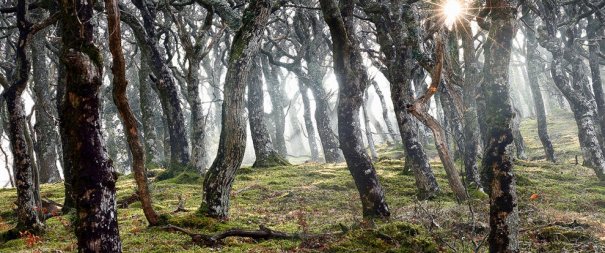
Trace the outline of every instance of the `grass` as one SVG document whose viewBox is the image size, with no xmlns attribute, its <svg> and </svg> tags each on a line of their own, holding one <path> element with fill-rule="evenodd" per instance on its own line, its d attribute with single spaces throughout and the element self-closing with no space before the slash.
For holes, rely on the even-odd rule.
<svg viewBox="0 0 605 253">
<path fill-rule="evenodd" d="M 276 230 L 294 233 L 305 231 L 317 233 L 348 231 L 345 235 L 337 235 L 319 240 L 271 240 L 255 242 L 249 239 L 229 238 L 219 249 L 223 252 L 444 252 L 452 251 L 471 252 L 474 244 L 480 244 L 489 229 L 487 220 L 488 200 L 484 195 L 474 193 L 472 200 L 462 205 L 456 203 L 447 183 L 444 170 L 438 162 L 432 162 L 442 191 L 436 199 L 429 201 L 415 201 L 414 176 L 402 173 L 403 162 L 399 150 L 382 148 L 381 159 L 375 164 L 392 213 L 392 220 L 387 223 L 367 224 L 362 221 L 360 204 L 354 184 L 345 164 L 304 164 L 260 169 L 242 168 L 238 173 L 231 196 L 230 220 L 219 221 L 204 217 L 196 211 L 201 203 L 201 178 L 186 171 L 170 179 L 154 182 L 152 186 L 155 207 L 160 213 L 169 215 L 171 223 L 199 233 L 213 233 L 237 227 L 255 230 L 260 224 Z M 522 128 L 531 161 L 518 161 L 515 168 L 518 182 L 519 213 L 521 220 L 520 236 L 522 252 L 602 251 L 605 247 L 605 186 L 598 182 L 590 169 L 571 163 L 576 154 L 580 154 L 573 122 L 568 114 L 549 118 L 549 127 L 557 154 L 562 160 L 557 165 L 542 161 L 540 143 L 536 134 L 534 120 L 524 120 Z M 148 228 L 139 203 L 134 203 L 125 209 L 118 209 L 120 229 L 124 252 L 212 252 L 218 250 L 196 246 L 189 236 L 156 228 Z M 75 253 L 76 247 L 69 216 L 51 218 L 46 221 L 47 231 L 35 245 L 27 245 L 25 238 L 0 244 L 0 252 L 51 252 L 57 250 Z M 7 231 L 15 225 L 14 209 L 15 189 L 1 189 L 0 194 L 0 232 Z M 129 197 L 136 187 L 131 176 L 123 176 L 118 182 L 118 199 Z M 60 203 L 63 198 L 63 184 L 42 185 L 42 195 Z M 183 198 L 188 212 L 172 213 L 177 208 L 179 196 Z M 533 194 L 539 197 L 530 199 Z"/>
</svg>

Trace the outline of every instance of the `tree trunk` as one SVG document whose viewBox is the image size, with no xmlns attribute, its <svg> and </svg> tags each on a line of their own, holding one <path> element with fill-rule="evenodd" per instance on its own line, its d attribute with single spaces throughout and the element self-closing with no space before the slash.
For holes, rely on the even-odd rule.
<svg viewBox="0 0 605 253">
<path fill-rule="evenodd" d="M 8 134 L 12 153 L 16 187 L 17 189 L 16 209 L 17 225 L 13 231 L 18 232 L 25 231 L 29 231 L 33 233 L 40 233 L 44 226 L 40 221 L 39 214 L 37 210 L 36 197 L 37 194 L 34 179 L 34 169 L 32 165 L 32 158 L 28 150 L 28 144 L 26 140 L 26 121 L 24 105 L 22 94 L 26 87 L 29 79 L 29 72 L 31 67 L 26 50 L 27 45 L 26 42 L 28 38 L 32 24 L 26 20 L 28 0 L 19 0 L 17 3 L 17 25 L 19 32 L 19 36 L 16 51 L 16 67 L 14 81 L 9 88 L 5 90 L 3 95 L 6 100 L 9 122 L 9 130 Z"/>
<path fill-rule="evenodd" d="M 286 106 L 285 103 L 285 94 L 282 85 L 278 79 L 278 74 L 279 68 L 275 66 L 270 65 L 266 57 L 261 57 L 263 74 L 268 87 L 268 92 L 269 92 L 272 105 L 272 116 L 275 126 L 275 138 L 273 139 L 273 143 L 277 151 L 282 157 L 286 157 L 288 153 L 287 152 L 285 137 L 285 116 L 284 110 Z"/>
<path fill-rule="evenodd" d="M 524 18 L 525 22 L 529 27 L 526 31 L 526 41 L 527 65 L 525 69 L 527 75 L 533 98 L 536 110 L 536 114 L 538 129 L 538 134 L 544 150 L 547 161 L 554 162 L 556 161 L 553 145 L 548 134 L 548 128 L 544 103 L 538 77 L 541 73 L 540 66 L 542 65 L 538 49 L 538 42 L 534 30 L 536 29 L 534 16 L 533 16 L 526 7 L 524 10 Z"/>
<path fill-rule="evenodd" d="M 69 139 L 65 128 L 59 127 L 60 138 L 61 140 L 62 164 L 64 183 L 64 200 L 62 209 L 62 213 L 68 213 L 75 208 L 75 201 L 74 199 L 71 181 L 72 174 L 71 172 L 72 164 L 69 147 L 70 147 L 68 143 Z M 66 68 L 64 64 L 58 64 L 57 69 L 57 79 L 56 98 L 56 108 L 59 121 L 64 118 L 62 108 L 67 98 L 66 95 Z M 57 34 L 62 37 L 64 29 L 60 21 L 57 27 Z M 63 47 L 62 42 L 60 47 Z"/>
<path fill-rule="evenodd" d="M 390 119 L 389 116 L 389 112 L 386 101 L 385 97 L 382 92 L 377 82 L 373 80 L 372 79 L 372 84 L 379 98 L 382 109 L 382 116 L 387 128 L 389 137 L 394 141 L 395 145 L 400 145 L 401 143 L 400 139 L 397 135 L 394 129 Z"/>
<path fill-rule="evenodd" d="M 152 80 L 157 88 L 158 93 L 164 114 L 168 123 L 167 127 L 170 141 L 170 163 L 182 166 L 189 164 L 189 145 L 185 128 L 185 121 L 183 112 L 180 103 L 177 86 L 172 77 L 171 72 L 163 56 L 160 52 L 158 45 L 158 38 L 156 38 L 156 29 L 155 27 L 156 11 L 155 7 L 146 0 L 132 0 L 133 4 L 140 10 L 144 23 L 144 28 L 146 32 L 145 43 L 149 49 L 150 59 L 150 66 L 156 76 L 156 80 Z"/>
<path fill-rule="evenodd" d="M 467 185 L 473 185 L 481 189 L 481 182 L 477 164 L 479 140 L 479 129 L 477 115 L 477 104 L 476 97 L 478 84 L 481 80 L 479 65 L 475 56 L 476 51 L 474 45 L 474 40 L 472 34 L 468 32 L 461 32 L 463 52 L 463 58 L 465 63 L 463 89 L 462 94 L 464 110 L 462 115 L 464 124 L 463 130 L 464 142 L 464 162 Z M 471 31 L 471 26 L 469 21 L 462 21 L 462 28 L 465 31 Z"/>
<path fill-rule="evenodd" d="M 485 100 L 485 107 L 487 131 L 487 144 L 484 151 L 484 156 L 482 164 L 482 178 L 485 184 L 485 190 L 490 194 L 490 232 L 488 238 L 490 252 L 519 252 L 519 244 L 518 237 L 519 223 L 515 179 L 513 172 L 513 159 L 507 150 L 513 141 L 512 122 L 515 115 L 512 108 L 509 93 L 509 79 L 508 72 L 510 61 L 512 39 L 515 37 L 516 10 L 514 5 L 507 0 L 497 0 L 488 3 L 487 7 L 490 11 L 489 17 L 491 24 L 488 37 L 493 39 L 487 41 L 484 46 L 485 52 L 484 80 L 481 90 Z"/>
<path fill-rule="evenodd" d="M 153 208 L 152 202 L 147 180 L 145 164 L 145 151 L 139 136 L 139 132 L 136 119 L 130 107 L 126 93 L 128 82 L 126 79 L 126 69 L 122 46 L 120 20 L 120 16 L 117 0 L 105 0 L 105 8 L 107 12 L 107 16 L 109 39 L 109 48 L 112 56 L 113 92 L 113 98 L 123 124 L 124 131 L 129 147 L 132 158 L 132 169 L 137 187 L 137 193 L 141 202 L 143 211 L 151 227 L 159 224 L 159 217 Z"/>
<path fill-rule="evenodd" d="M 232 43 L 227 74 L 225 79 L 224 92 L 224 99 L 222 107 L 222 125 L 217 156 L 212 165 L 206 174 L 204 182 L 204 201 L 201 208 L 208 216 L 220 218 L 227 218 L 229 209 L 229 196 L 235 175 L 241 164 L 245 150 L 246 136 L 245 91 L 254 59 L 260 48 L 260 40 L 269 17 L 271 8 L 269 0 L 252 0 L 244 13 L 244 21 L 241 28 L 237 32 Z"/>
<path fill-rule="evenodd" d="M 603 39 L 604 34 L 603 29 L 603 25 L 596 17 L 589 16 L 588 21 L 587 34 L 589 42 L 589 64 L 591 72 L 592 88 L 593 90 L 598 111 L 597 121 L 599 124 L 601 135 L 601 144 L 603 148 L 603 152 L 605 152 L 605 94 L 603 90 L 603 85 L 600 72 L 600 61 L 601 49 L 598 41 Z"/>
<path fill-rule="evenodd" d="M 352 175 L 358 190 L 362 204 L 364 218 L 387 218 L 391 215 L 384 196 L 384 191 L 378 180 L 376 172 L 370 159 L 364 151 L 359 115 L 363 100 L 363 92 L 369 85 L 366 71 L 363 66 L 363 59 L 360 52 L 359 43 L 355 36 L 355 19 L 353 18 L 354 2 L 346 1 L 340 2 L 340 8 L 334 0 L 320 0 L 323 16 L 330 30 L 333 46 L 334 69 L 339 85 L 338 122 L 338 132 L 341 146 L 348 168 Z"/>
<path fill-rule="evenodd" d="M 304 110 L 303 115 L 305 124 L 305 128 L 307 132 L 307 137 L 309 146 L 311 153 L 311 159 L 314 163 L 319 161 L 319 154 L 318 147 L 316 139 L 315 129 L 313 123 L 311 112 L 310 102 L 308 92 L 308 88 L 299 80 L 298 84 L 300 93 L 301 94 L 301 98 L 303 102 L 303 108 Z"/>
<path fill-rule="evenodd" d="M 99 102 L 99 91 L 102 84 L 103 61 L 100 50 L 94 45 L 94 32 L 92 18 L 94 14 L 92 0 L 60 1 L 62 13 L 61 23 L 63 30 L 62 42 L 63 46 L 61 61 L 65 68 L 66 97 L 62 105 L 61 126 L 67 137 L 67 154 L 69 156 L 71 175 L 70 179 L 77 212 L 75 227 L 75 231 L 80 252 L 121 252 L 121 244 L 118 227 L 116 206 L 115 187 L 117 176 L 111 161 L 108 157 L 100 127 Z"/>
<path fill-rule="evenodd" d="M 249 75 L 248 88 L 248 116 L 251 133 L 256 159 L 253 166 L 259 168 L 285 165 L 289 164 L 273 147 L 269 132 L 267 129 L 265 121 L 264 102 L 264 94 L 262 76 L 262 71 L 259 60 L 253 60 Z"/>
<path fill-rule="evenodd" d="M 50 82 L 46 60 L 46 52 L 45 45 L 47 32 L 41 30 L 33 37 L 31 46 L 32 54 L 32 64 L 36 66 L 33 70 L 34 88 L 33 86 L 36 109 L 36 123 L 34 128 L 37 138 L 38 147 L 37 152 L 37 158 L 40 170 L 39 173 L 41 183 L 55 183 L 61 181 L 60 173 L 56 164 L 57 158 L 56 148 L 57 138 L 54 119 L 55 112 L 54 107 L 50 105 L 52 99 Z M 42 8 L 32 11 L 32 18 L 37 21 L 41 21 L 47 16 Z"/>
<path fill-rule="evenodd" d="M 363 114 L 366 138 L 368 143 L 368 147 L 370 151 L 372 161 L 373 160 L 378 160 L 378 155 L 376 151 L 375 145 L 372 132 L 371 129 L 370 119 L 367 110 L 367 105 L 368 95 L 367 88 L 364 93 L 364 97 L 362 107 Z"/>
<path fill-rule="evenodd" d="M 190 131 L 191 155 L 191 159 L 190 164 L 203 174 L 205 173 L 208 165 L 208 160 L 206 146 L 206 133 L 205 129 L 206 123 L 206 118 L 203 113 L 202 102 L 200 96 L 200 82 L 198 77 L 200 68 L 199 61 L 193 59 L 190 63 L 186 78 L 188 95 L 187 99 L 191 108 Z"/>
<path fill-rule="evenodd" d="M 156 128 L 155 107 L 153 102 L 158 100 L 154 95 L 150 82 L 149 77 L 151 70 L 149 66 L 148 53 L 141 46 L 140 59 L 140 68 L 138 73 L 139 87 L 139 99 L 141 111 L 141 116 L 143 128 L 143 134 L 145 146 L 145 155 L 147 164 L 159 164 L 161 161 L 161 151 L 160 146 L 161 141 L 157 133 Z"/>
<path fill-rule="evenodd" d="M 523 160 L 527 160 L 527 156 L 525 152 L 525 143 L 522 135 L 520 131 L 521 117 L 521 113 L 519 109 L 518 108 L 514 108 L 515 116 L 513 120 L 512 129 L 513 137 L 516 150 L 515 154 L 517 159 Z"/>
</svg>

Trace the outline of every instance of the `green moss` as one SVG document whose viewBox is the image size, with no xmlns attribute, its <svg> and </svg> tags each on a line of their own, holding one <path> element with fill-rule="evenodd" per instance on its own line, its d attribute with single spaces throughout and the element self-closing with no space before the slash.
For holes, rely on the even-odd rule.
<svg viewBox="0 0 605 253">
<path fill-rule="evenodd" d="M 197 173 L 196 169 L 192 167 L 187 165 L 177 164 L 170 164 L 167 169 L 163 171 L 158 170 L 154 170 L 157 172 L 155 173 L 159 172 L 154 180 L 158 181 L 162 181 L 174 178 L 180 175 L 184 172 L 188 173 L 192 175 Z"/>
<path fill-rule="evenodd" d="M 270 154 L 267 158 L 259 160 L 257 159 L 253 165 L 252 167 L 257 168 L 264 168 L 280 166 L 287 166 L 291 165 L 285 158 L 280 155 L 276 153 Z"/>
<path fill-rule="evenodd" d="M 437 245 L 431 237 L 427 235 L 426 231 L 419 226 L 403 222 L 390 222 L 376 229 L 357 229 L 350 231 L 344 238 L 330 246 L 326 252 L 350 252 L 354 251 L 363 252 L 439 252 Z"/>
<path fill-rule="evenodd" d="M 580 242 L 587 241 L 592 239 L 591 235 L 582 230 L 563 227 L 554 225 L 556 226 L 550 226 L 540 229 L 536 234 L 537 239 L 542 241 L 549 242 Z"/>
</svg>

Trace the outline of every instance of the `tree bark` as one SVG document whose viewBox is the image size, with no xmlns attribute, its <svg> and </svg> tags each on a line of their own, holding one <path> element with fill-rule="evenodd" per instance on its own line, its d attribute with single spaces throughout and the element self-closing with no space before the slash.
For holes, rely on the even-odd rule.
<svg viewBox="0 0 605 253">
<path fill-rule="evenodd" d="M 147 164 L 159 164 L 161 161 L 161 154 L 163 150 L 161 146 L 162 141 L 158 135 L 156 128 L 157 125 L 155 116 L 154 101 L 158 101 L 154 95 L 149 78 L 151 71 L 149 65 L 148 55 L 143 55 L 148 53 L 141 46 L 140 59 L 140 68 L 138 73 L 139 87 L 139 99 L 141 111 L 141 116 L 143 128 L 143 134 L 145 146 L 145 155 Z"/>
<path fill-rule="evenodd" d="M 145 151 L 139 136 L 139 132 L 136 119 L 130 107 L 126 93 L 128 82 L 126 79 L 126 66 L 122 49 L 122 45 L 120 21 L 120 15 L 116 0 L 105 0 L 105 8 L 107 12 L 107 16 L 109 39 L 109 48 L 112 56 L 113 92 L 113 98 L 119 113 L 132 157 L 132 169 L 137 187 L 137 193 L 141 202 L 143 211 L 151 227 L 159 224 L 159 217 L 153 208 L 152 202 L 147 180 L 145 164 Z"/>
<path fill-rule="evenodd" d="M 222 107 L 222 125 L 217 156 L 212 165 L 206 174 L 204 182 L 204 201 L 201 208 L 208 216 L 220 218 L 227 218 L 229 209 L 229 196 L 235 176 L 235 172 L 239 169 L 244 156 L 246 137 L 245 93 L 246 84 L 249 80 L 250 72 L 254 58 L 260 50 L 260 39 L 269 17 L 271 6 L 269 0 L 252 0 L 244 13 L 245 18 L 241 27 L 237 32 L 232 43 L 227 74 L 225 79 L 224 92 L 224 99 Z"/>
<path fill-rule="evenodd" d="M 512 126 L 514 115 L 509 96 L 509 79 L 508 72 L 510 61 L 512 39 L 515 37 L 516 10 L 514 1 L 502 0 L 489 1 L 486 7 L 489 12 L 490 23 L 488 40 L 484 46 L 485 50 L 484 80 L 481 91 L 485 99 L 486 105 L 487 144 L 484 151 L 484 156 L 482 164 L 482 176 L 485 186 L 485 190 L 490 194 L 490 232 L 488 238 L 490 252 L 519 252 L 519 244 L 518 237 L 519 223 L 515 179 L 513 172 L 513 159 L 508 149 L 513 140 Z"/>
<path fill-rule="evenodd" d="M 269 132 L 267 129 L 265 121 L 264 102 L 264 94 L 262 78 L 262 70 L 260 66 L 260 59 L 256 60 L 253 60 L 249 75 L 248 88 L 248 116 L 253 144 L 256 158 L 253 166 L 258 168 L 269 167 L 284 165 L 290 164 L 274 149 Z"/>
<path fill-rule="evenodd" d="M 603 152 L 605 152 L 605 94 L 603 90 L 603 85 L 600 72 L 600 61 L 601 49 L 598 41 L 603 39 L 604 34 L 603 29 L 603 24 L 596 18 L 590 16 L 588 19 L 587 35 L 589 42 L 589 64 L 591 73 L 592 87 L 598 112 L 597 120 L 599 124 L 601 135 L 601 144 L 603 147 Z"/>
<path fill-rule="evenodd" d="M 355 27 L 353 13 L 355 3 L 350 1 L 340 1 L 340 8 L 334 0 L 320 0 L 323 16 L 330 30 L 332 41 L 332 48 L 334 63 L 334 69 L 339 86 L 338 121 L 338 132 L 342 151 L 359 193 L 362 204 L 364 218 L 387 218 L 391 215 L 384 196 L 384 191 L 378 180 L 376 172 L 370 159 L 364 150 L 359 116 L 361 107 L 363 103 L 363 93 L 370 83 L 366 71 L 363 66 L 363 59 L 360 52 L 359 43 L 354 35 Z"/>
<path fill-rule="evenodd" d="M 538 77 L 541 71 L 540 66 L 541 66 L 538 48 L 538 43 L 535 32 L 534 32 L 536 28 L 534 14 L 529 13 L 528 8 L 524 8 L 524 21 L 529 27 L 526 31 L 526 41 L 527 65 L 525 69 L 528 77 L 529 84 L 532 94 L 536 110 L 536 114 L 538 129 L 538 134 L 544 150 L 547 161 L 556 162 L 556 159 L 553 146 L 548 133 L 548 128 L 544 103 Z"/>
<path fill-rule="evenodd" d="M 58 143 L 54 116 L 56 111 L 54 107 L 50 105 L 52 99 L 50 82 L 46 60 L 46 51 L 45 47 L 47 31 L 40 31 L 33 37 L 31 46 L 32 54 L 33 74 L 34 88 L 33 86 L 36 109 L 36 123 L 34 128 L 37 138 L 37 158 L 40 170 L 39 173 L 41 183 L 55 183 L 61 181 L 61 177 L 56 162 L 57 162 L 56 143 Z M 33 21 L 42 21 L 47 15 L 43 9 L 37 9 L 32 12 Z"/>
<path fill-rule="evenodd" d="M 19 0 L 17 3 L 17 10 L 16 15 L 19 34 L 16 50 L 16 69 L 13 83 L 5 90 L 3 95 L 6 101 L 9 121 L 9 129 L 8 133 L 13 159 L 14 174 L 17 191 L 16 209 L 17 225 L 13 232 L 29 231 L 32 233 L 38 233 L 42 232 L 44 225 L 40 220 L 36 198 L 37 194 L 34 179 L 34 169 L 32 165 L 32 158 L 28 150 L 28 145 L 26 141 L 26 127 L 25 106 L 22 98 L 22 94 L 26 87 L 29 79 L 29 73 L 31 65 L 26 53 L 27 43 L 32 25 L 26 18 L 28 2 L 27 0 Z"/>
<path fill-rule="evenodd" d="M 472 34 L 468 32 L 461 32 L 463 52 L 463 59 L 465 64 L 464 75 L 463 88 L 462 94 L 464 110 L 462 114 L 464 125 L 463 129 L 464 143 L 464 162 L 466 178 L 466 184 L 481 188 L 480 176 L 478 170 L 477 160 L 479 151 L 479 129 L 477 115 L 477 103 L 476 99 L 478 83 L 481 81 L 480 69 L 475 55 L 476 51 Z M 464 31 L 471 31 L 471 26 L 469 21 L 463 21 L 461 26 Z"/>
<path fill-rule="evenodd" d="M 63 46 L 61 61 L 65 68 L 66 96 L 62 106 L 61 121 L 61 127 L 66 134 L 67 144 L 66 148 L 70 163 L 71 178 L 67 179 L 71 182 L 77 213 L 75 225 L 75 231 L 80 252 L 121 252 L 121 244 L 118 227 L 115 195 L 117 175 L 109 158 L 106 151 L 100 128 L 99 102 L 99 92 L 102 82 L 103 61 L 100 50 L 94 45 L 93 0 L 60 1 L 62 13 L 61 23 L 63 30 L 62 42 Z"/>
</svg>

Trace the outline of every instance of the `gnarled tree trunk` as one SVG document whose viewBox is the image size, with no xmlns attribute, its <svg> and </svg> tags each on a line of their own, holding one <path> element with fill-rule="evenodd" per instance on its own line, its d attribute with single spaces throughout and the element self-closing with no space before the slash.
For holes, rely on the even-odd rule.
<svg viewBox="0 0 605 253">
<path fill-rule="evenodd" d="M 244 13 L 245 19 L 241 27 L 237 32 L 232 43 L 227 74 L 225 79 L 224 92 L 224 99 L 222 107 L 222 125 L 217 156 L 212 165 L 206 174 L 204 182 L 204 201 L 201 208 L 203 212 L 212 217 L 227 218 L 229 209 L 229 196 L 236 173 L 242 162 L 245 149 L 246 139 L 245 90 L 249 78 L 254 58 L 259 53 L 261 36 L 269 17 L 271 8 L 269 0 L 252 0 Z"/>
<path fill-rule="evenodd" d="M 65 78 L 66 92 L 61 111 L 61 126 L 67 139 L 66 153 L 69 157 L 71 177 L 67 179 L 71 182 L 77 215 L 74 226 L 80 252 L 121 252 L 121 243 L 118 229 L 115 188 L 117 176 L 111 161 L 108 157 L 101 131 L 99 109 L 99 91 L 102 85 L 103 62 L 100 50 L 94 45 L 93 1 L 89 0 L 60 1 L 62 13 L 61 23 L 63 30 L 62 42 L 63 46 L 61 61 L 65 68 Z"/>
<path fill-rule="evenodd" d="M 16 67 L 14 81 L 7 90 L 5 90 L 3 95 L 6 100 L 9 122 L 9 129 L 8 133 L 13 159 L 14 173 L 17 192 L 16 208 L 17 225 L 13 232 L 29 231 L 33 233 L 37 233 L 41 232 L 44 226 L 40 220 L 36 198 L 37 193 L 34 178 L 34 168 L 32 165 L 32 158 L 28 150 L 28 144 L 26 140 L 26 127 L 25 106 L 21 96 L 27 85 L 31 65 L 26 53 L 27 42 L 32 25 L 26 18 L 28 2 L 27 0 L 19 0 L 17 3 L 17 24 L 19 35 L 16 51 Z"/>
<path fill-rule="evenodd" d="M 332 41 L 334 65 L 334 69 L 339 85 L 338 122 L 338 132 L 342 151 L 359 193 L 362 204 L 364 218 L 387 218 L 391 215 L 384 196 L 384 191 L 379 181 L 372 162 L 364 150 L 359 116 L 361 107 L 363 103 L 363 93 L 370 83 L 363 65 L 363 59 L 360 52 L 359 43 L 356 38 L 353 14 L 355 3 L 351 1 L 343 1 L 338 4 L 333 0 L 320 0 L 323 16 L 330 30 Z"/>
<path fill-rule="evenodd" d="M 248 91 L 248 116 L 252 138 L 256 159 L 252 167 L 270 167 L 289 164 L 273 147 L 269 131 L 267 129 L 265 121 L 264 102 L 264 96 L 262 76 L 262 70 L 259 64 L 259 60 L 254 60 L 249 74 Z"/>
</svg>

